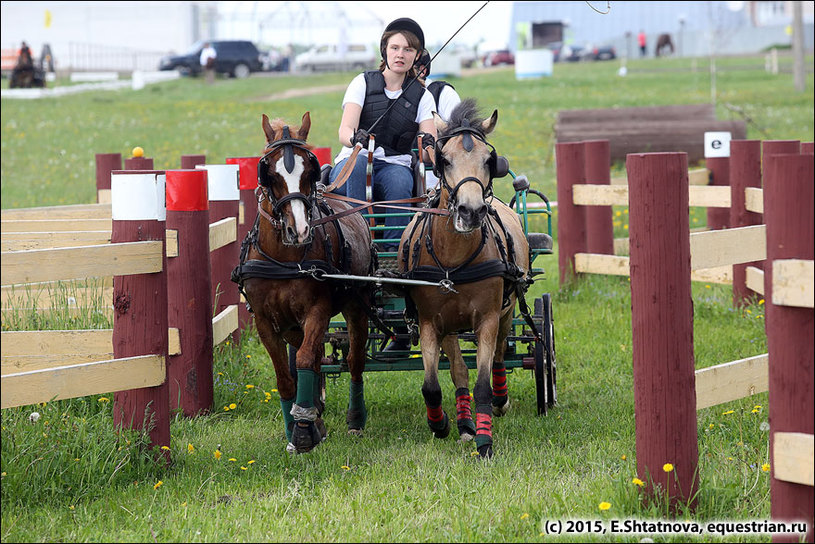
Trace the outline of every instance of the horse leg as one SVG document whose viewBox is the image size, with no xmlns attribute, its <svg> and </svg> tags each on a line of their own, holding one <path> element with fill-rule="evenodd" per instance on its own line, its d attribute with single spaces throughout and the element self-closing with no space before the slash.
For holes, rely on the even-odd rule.
<svg viewBox="0 0 815 544">
<path fill-rule="evenodd" d="M 490 375 L 496 344 L 496 339 L 499 325 L 497 316 L 489 316 L 481 322 L 476 333 L 478 339 L 477 360 L 477 377 L 474 389 L 474 395 L 476 407 L 476 435 L 475 439 L 478 452 L 482 458 L 488 458 L 493 456 L 492 421 L 492 399 L 493 393 L 490 384 Z"/>
<path fill-rule="evenodd" d="M 356 307 L 343 314 L 348 325 L 349 342 L 348 361 L 349 371 L 351 376 L 349 390 L 349 402 L 346 417 L 349 434 L 361 436 L 367 419 L 367 411 L 364 400 L 364 390 L 363 373 L 366 359 L 365 348 L 367 341 L 367 316 L 361 308 Z"/>
<path fill-rule="evenodd" d="M 472 418 L 471 399 L 469 388 L 469 373 L 462 356 L 457 335 L 448 335 L 442 341 L 442 348 L 450 362 L 451 378 L 456 388 L 456 420 L 461 442 L 473 440 L 476 433 L 475 425 Z"/>
<path fill-rule="evenodd" d="M 510 406 L 508 394 L 508 389 L 506 381 L 505 355 L 506 347 L 506 338 L 511 327 L 512 317 L 508 312 L 499 323 L 499 328 L 497 338 L 492 370 L 493 389 L 492 394 L 492 399 L 493 415 L 501 417 L 506 414 Z"/>
<path fill-rule="evenodd" d="M 291 444 L 294 421 L 291 411 L 295 400 L 296 388 L 295 382 L 288 366 L 288 358 L 286 352 L 286 344 L 281 336 L 274 331 L 269 321 L 257 316 L 255 321 L 260 339 L 270 356 L 275 370 L 278 392 L 279 392 L 285 432 L 288 443 Z"/>
<path fill-rule="evenodd" d="M 422 392 L 426 405 L 428 425 L 436 438 L 444 438 L 448 436 L 450 431 L 450 423 L 449 418 L 442 408 L 442 393 L 438 378 L 439 344 L 437 333 L 430 322 L 420 323 L 420 340 L 425 376 L 422 388 Z"/>
<path fill-rule="evenodd" d="M 321 308 L 316 308 L 317 311 L 308 316 L 303 326 L 304 338 L 296 356 L 297 379 L 296 400 L 291 412 L 295 422 L 292 434 L 292 443 L 298 453 L 308 452 L 318 445 L 325 437 L 324 427 L 314 400 L 315 390 L 319 383 L 319 362 L 317 358 L 322 353 L 321 346 L 328 323 L 328 312 Z"/>
</svg>

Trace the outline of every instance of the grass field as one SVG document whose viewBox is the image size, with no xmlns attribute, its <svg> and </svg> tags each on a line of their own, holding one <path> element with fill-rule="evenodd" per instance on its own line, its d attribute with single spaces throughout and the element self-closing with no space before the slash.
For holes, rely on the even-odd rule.
<svg viewBox="0 0 815 544">
<path fill-rule="evenodd" d="M 558 404 L 545 418 L 535 415 L 535 385 L 529 371 L 517 370 L 508 376 L 512 410 L 494 423 L 496 458 L 485 462 L 473 456 L 474 444 L 432 438 L 426 424 L 420 371 L 366 374 L 368 425 L 362 439 L 344 434 L 348 375 L 328 381 L 326 417 L 329 439 L 312 454 L 287 455 L 273 369 L 254 332 L 246 335 L 239 347 L 224 344 L 216 350 L 214 413 L 192 420 L 176 417 L 171 424 L 173 465 L 165 468 L 153 464 L 138 433 L 113 429 L 109 394 L 2 411 L 2 541 L 220 542 L 225 541 L 575 541 L 575 536 L 550 536 L 543 531 L 546 520 L 662 519 L 665 504 L 643 502 L 637 487 L 632 385 L 630 292 L 627 278 L 591 276 L 559 289 L 556 254 L 536 261 L 547 273 L 532 286 L 527 300 L 553 292 L 558 364 Z M 273 95 L 297 88 L 331 87 L 349 81 L 351 74 L 219 80 L 212 88 L 193 78 L 158 84 L 140 91 L 99 92 L 37 101 L 2 100 L 2 208 L 94 202 L 94 153 L 120 152 L 125 156 L 138 144 L 159 168 L 178 168 L 181 154 L 205 153 L 212 164 L 229 157 L 255 155 L 263 148 L 260 114 L 298 121 L 305 111 L 312 111 L 311 144 L 338 149 L 336 137 L 342 91 L 279 99 Z M 710 89 L 706 60 L 630 61 L 628 77 L 616 76 L 617 63 L 557 64 L 552 78 L 516 83 L 511 70 L 491 70 L 452 81 L 462 96 L 476 96 L 485 110 L 499 109 L 499 125 L 490 140 L 533 185 L 554 199 L 553 124 L 559 109 L 708 102 Z M 680 513 L 679 518 L 701 521 L 769 519 L 767 394 L 698 411 L 700 487 L 696 511 Z M 766 74 L 761 58 L 717 59 L 717 114 L 720 119 L 740 118 L 724 104 L 731 104 L 749 115 L 748 138 L 813 140 L 812 73 L 807 74 L 808 93 L 794 93 L 791 76 Z M 702 368 L 766 352 L 763 301 L 734 310 L 727 286 L 693 283 L 695 367 Z M 110 327 L 106 319 L 38 318 L 4 307 L 2 328 Z M 711 541 L 770 542 L 770 535 L 606 535 L 579 535 L 585 541 L 637 541 L 648 536 L 659 542 Z M 615 209 L 615 235 L 626 236 L 628 209 Z M 453 413 L 453 383 L 442 374 L 445 410 Z M 692 209 L 693 226 L 703 226 L 705 212 Z M 505 198 L 510 191 L 508 181 L 495 191 Z"/>
</svg>

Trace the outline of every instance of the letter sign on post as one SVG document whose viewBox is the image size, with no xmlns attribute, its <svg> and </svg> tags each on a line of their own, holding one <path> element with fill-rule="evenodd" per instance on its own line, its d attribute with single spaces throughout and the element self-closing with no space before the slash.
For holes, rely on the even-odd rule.
<svg viewBox="0 0 815 544">
<path fill-rule="evenodd" d="M 730 157 L 730 148 L 731 132 L 705 132 L 704 139 L 704 154 L 705 158 L 722 157 Z"/>
</svg>

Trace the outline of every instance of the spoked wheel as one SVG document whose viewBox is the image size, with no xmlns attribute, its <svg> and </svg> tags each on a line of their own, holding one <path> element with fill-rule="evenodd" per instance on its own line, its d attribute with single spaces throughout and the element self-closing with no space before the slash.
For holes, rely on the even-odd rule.
<svg viewBox="0 0 815 544">
<path fill-rule="evenodd" d="M 557 399 L 556 382 L 556 367 L 553 320 L 551 295 L 547 293 L 534 302 L 534 312 L 536 320 L 540 319 L 542 342 L 536 342 L 534 350 L 535 367 L 534 371 L 536 386 L 538 415 L 545 415 L 548 409 L 555 405 Z"/>
<path fill-rule="evenodd" d="M 540 341 L 536 341 L 534 345 L 534 360 L 535 362 L 534 373 L 536 389 L 537 409 L 538 415 L 546 415 L 549 404 L 547 398 L 549 389 L 546 382 L 547 370 L 546 356 L 544 343 Z M 544 303 L 542 298 L 534 300 L 534 316 L 536 324 L 543 328 L 543 322 L 542 318 L 544 310 Z"/>
</svg>

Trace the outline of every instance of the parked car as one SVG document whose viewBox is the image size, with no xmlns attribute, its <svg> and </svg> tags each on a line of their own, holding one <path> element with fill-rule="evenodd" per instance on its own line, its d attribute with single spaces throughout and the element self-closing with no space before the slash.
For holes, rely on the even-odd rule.
<svg viewBox="0 0 815 544">
<path fill-rule="evenodd" d="M 560 49 L 559 60 L 567 62 L 577 62 L 583 59 L 584 51 L 584 47 L 576 45 L 565 45 Z"/>
<path fill-rule="evenodd" d="M 348 44 L 344 55 L 336 44 L 316 46 L 296 56 L 294 63 L 296 71 L 300 71 L 361 70 L 373 69 L 379 57 L 379 51 L 371 44 Z"/>
<path fill-rule="evenodd" d="M 515 58 L 513 53 L 508 50 L 489 51 L 485 56 L 483 62 L 484 66 L 513 65 L 515 64 Z"/>
<path fill-rule="evenodd" d="M 215 69 L 216 73 L 222 73 L 237 78 L 244 78 L 255 72 L 264 71 L 264 63 L 269 64 L 265 54 L 260 52 L 256 46 L 251 41 L 241 40 L 209 40 L 216 52 Z M 191 46 L 187 52 L 181 55 L 168 55 L 161 59 L 159 69 L 163 71 L 168 70 L 177 70 L 185 74 L 194 76 L 201 73 L 200 56 L 202 50 L 207 41 L 201 40 Z"/>
<path fill-rule="evenodd" d="M 616 58 L 616 51 L 614 47 L 609 45 L 596 46 L 588 43 L 583 52 L 583 60 L 592 60 L 596 61 L 601 60 L 612 60 Z"/>
</svg>

